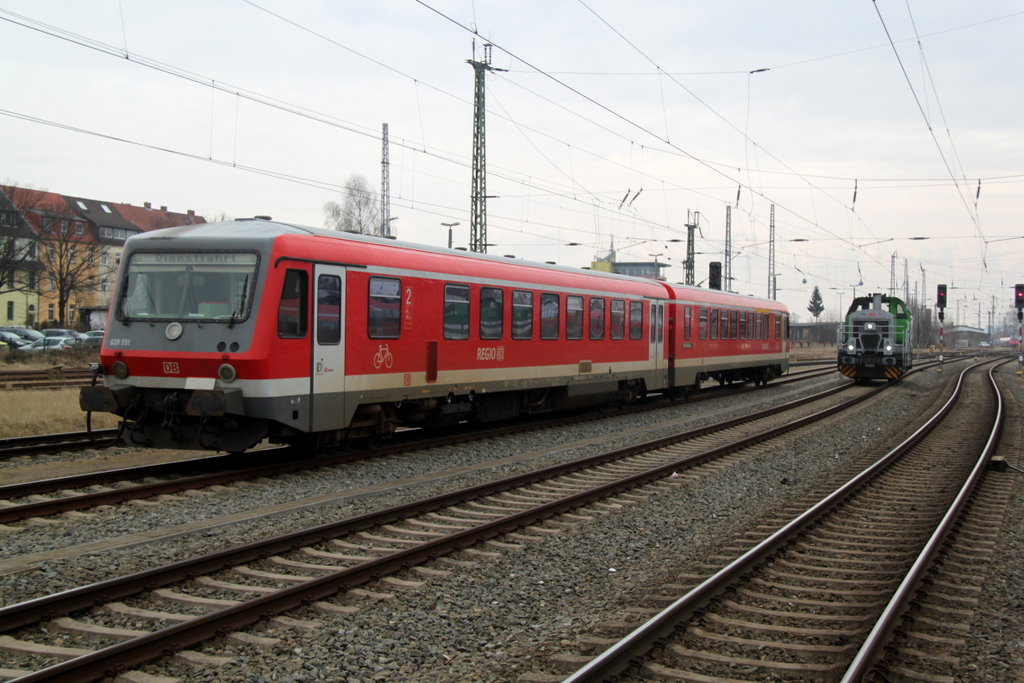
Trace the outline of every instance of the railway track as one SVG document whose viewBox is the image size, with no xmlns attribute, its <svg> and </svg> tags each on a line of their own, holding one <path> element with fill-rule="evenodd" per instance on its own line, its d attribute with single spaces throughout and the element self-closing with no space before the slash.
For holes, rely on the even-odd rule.
<svg viewBox="0 0 1024 683">
<path fill-rule="evenodd" d="M 92 371 L 87 368 L 64 368 L 60 366 L 39 370 L 11 370 L 0 372 L 0 390 L 51 389 L 60 389 L 86 386 L 92 381 Z"/>
<path fill-rule="evenodd" d="M 70 452 L 114 445 L 111 440 L 118 436 L 118 429 L 111 428 L 88 431 L 18 437 L 0 439 L 0 460 L 31 455 L 44 454 L 56 452 Z M 831 369 L 822 370 L 810 368 L 797 371 L 786 377 L 774 380 L 771 384 L 778 386 L 831 374 Z M 707 389 L 699 395 L 692 395 L 686 400 L 702 400 L 721 396 L 722 390 L 738 393 L 757 390 L 753 385 L 720 389 Z M 636 406 L 632 409 L 650 409 L 659 407 L 655 405 Z"/>
<path fill-rule="evenodd" d="M 680 583 L 697 582 L 691 590 L 660 596 L 669 605 L 633 627 L 625 637 L 610 645 L 591 638 L 604 651 L 569 676 L 566 683 L 645 679 L 716 682 L 763 681 L 886 681 L 895 669 L 915 680 L 954 680 L 935 676 L 950 669 L 952 659 L 942 651 L 957 639 L 928 632 L 960 617 L 970 600 L 970 587 L 963 584 L 964 563 L 983 555 L 992 537 L 978 536 L 993 506 L 969 505 L 985 478 L 987 462 L 997 445 L 1002 424 L 1002 401 L 993 379 L 973 366 L 963 373 L 955 393 L 914 435 L 821 500 L 807 507 L 795 506 L 793 519 L 766 521 L 764 527 L 736 543 L 725 565 L 708 577 L 680 577 Z"/>
<path fill-rule="evenodd" d="M 331 598 L 375 581 L 404 581 L 386 578 L 397 572 L 430 577 L 463 566 L 479 553 L 491 553 L 571 527 L 587 516 L 588 505 L 601 513 L 674 487 L 686 469 L 821 420 L 843 409 L 837 405 L 795 419 L 791 411 L 811 412 L 810 404 L 788 406 L 789 412 L 755 416 L 769 424 L 753 427 L 749 415 L 730 426 L 734 433 L 716 436 L 717 442 L 698 445 L 699 439 L 710 439 L 707 429 L 597 456 L 315 528 L 305 530 L 0 609 L 0 622 L 20 631 L 0 638 L 0 649 L 17 652 L 22 661 L 44 666 L 53 656 L 75 658 L 25 676 L 24 681 L 90 680 L 184 648 L 219 634 L 223 635 L 304 604 L 328 612 L 346 609 Z M 40 649 L 52 627 L 84 637 L 128 639 L 123 643 L 89 653 Z M 175 625 L 148 632 L 115 632 L 128 614 L 133 620 Z M 849 385 L 844 389 L 867 398 L 887 389 L 886 385 L 872 389 Z M 243 640 L 261 637 L 245 631 L 234 636 Z M 84 617 L 66 617 L 78 610 L 90 610 Z M 236 596 L 223 603 L 225 593 Z"/>
<path fill-rule="evenodd" d="M 344 453 L 332 456 L 305 458 L 286 447 L 270 448 L 241 455 L 225 454 L 169 463 L 164 463 L 0 486 L 0 499 L 7 504 L 0 508 L 0 524 L 85 510 L 94 507 L 154 497 L 263 477 L 269 477 L 347 462 L 357 457 L 383 457 L 451 445 L 469 440 L 492 438 L 522 431 L 523 425 L 506 426 L 436 437 L 413 436 L 392 446 L 356 453 Z M 528 424 L 525 429 L 544 429 L 588 419 L 603 419 L 609 417 L 609 412 L 597 415 L 561 417 Z M 751 386 L 708 392 L 701 398 L 712 398 L 755 390 Z M 775 383 L 786 383 L 828 375 L 831 371 L 802 373 Z M 665 405 L 656 403 L 645 406 L 632 406 L 624 409 L 624 413 L 661 408 Z M 107 487 L 120 481 L 162 479 L 134 485 Z M 68 435 L 52 435 L 52 443 L 66 444 Z M 52 496 L 46 500 L 38 499 L 47 495 Z M 98 487 L 102 490 L 82 491 Z"/>
</svg>

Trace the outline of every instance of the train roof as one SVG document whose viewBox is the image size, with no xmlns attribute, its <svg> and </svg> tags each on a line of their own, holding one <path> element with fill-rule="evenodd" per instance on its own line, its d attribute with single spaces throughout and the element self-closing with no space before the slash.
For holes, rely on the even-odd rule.
<svg viewBox="0 0 1024 683">
<path fill-rule="evenodd" d="M 276 239 L 287 236 L 307 236 L 411 250 L 422 253 L 498 264 L 531 267 L 578 277 L 587 276 L 607 279 L 649 288 L 670 299 L 735 306 L 770 308 L 776 310 L 787 310 L 780 302 L 756 297 L 652 280 L 614 273 L 471 252 L 400 240 L 297 225 L 260 218 L 254 218 L 215 223 L 206 223 L 166 228 L 133 236 L 126 243 L 132 249 L 156 248 L 157 242 L 181 239 L 199 239 L 213 248 L 230 248 L 243 238 L 258 245 L 269 253 Z"/>
</svg>

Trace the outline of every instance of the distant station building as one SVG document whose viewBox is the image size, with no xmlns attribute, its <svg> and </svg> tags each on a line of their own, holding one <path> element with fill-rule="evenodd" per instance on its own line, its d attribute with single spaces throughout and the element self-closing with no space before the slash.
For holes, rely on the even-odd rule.
<svg viewBox="0 0 1024 683">
<path fill-rule="evenodd" d="M 666 281 L 662 269 L 669 268 L 668 264 L 654 262 L 621 262 L 616 260 L 617 253 L 613 245 L 606 254 L 598 257 L 591 264 L 591 269 L 597 271 L 608 272 L 660 281 Z"/>
</svg>

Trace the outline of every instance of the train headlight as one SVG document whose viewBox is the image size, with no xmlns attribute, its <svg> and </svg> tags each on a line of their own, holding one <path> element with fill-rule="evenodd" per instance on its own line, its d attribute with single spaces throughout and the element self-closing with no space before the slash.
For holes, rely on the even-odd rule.
<svg viewBox="0 0 1024 683">
<path fill-rule="evenodd" d="M 884 349 L 885 353 L 890 354 L 893 352 L 894 346 L 891 340 L 883 340 Z"/>
<path fill-rule="evenodd" d="M 872 322 L 868 322 L 864 324 L 864 329 L 868 331 L 872 331 L 876 330 L 876 323 Z"/>
<path fill-rule="evenodd" d="M 848 343 L 846 347 L 849 352 L 852 353 L 855 351 L 855 343 L 851 341 L 851 342 Z"/>
<path fill-rule="evenodd" d="M 235 380 L 237 376 L 237 373 L 235 369 L 232 365 L 226 363 L 219 366 L 218 371 L 218 377 L 225 382 L 231 382 Z"/>
<path fill-rule="evenodd" d="M 117 379 L 122 380 L 126 379 L 129 375 L 128 366 L 122 361 L 119 360 L 114 362 L 112 369 L 114 375 Z"/>
</svg>

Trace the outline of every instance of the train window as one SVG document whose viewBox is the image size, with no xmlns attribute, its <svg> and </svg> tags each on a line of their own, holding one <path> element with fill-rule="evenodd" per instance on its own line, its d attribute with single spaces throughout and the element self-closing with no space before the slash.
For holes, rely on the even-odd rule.
<svg viewBox="0 0 1024 683">
<path fill-rule="evenodd" d="M 769 317 L 766 313 L 762 319 L 762 339 L 769 339 Z"/>
<path fill-rule="evenodd" d="M 781 339 L 781 322 L 782 324 L 781 316 L 775 315 L 775 339 L 777 340 Z"/>
<path fill-rule="evenodd" d="M 118 319 L 124 321 L 144 320 L 148 322 L 176 320 L 201 323 L 217 322 L 233 325 L 247 320 L 253 302 L 259 258 L 256 253 L 240 252 L 136 252 L 131 255 L 125 273 L 125 282 L 115 308 Z"/>
<path fill-rule="evenodd" d="M 705 340 L 708 338 L 708 309 L 705 307 L 699 307 L 699 340 Z"/>
<path fill-rule="evenodd" d="M 657 338 L 657 311 L 656 313 L 657 304 L 654 302 L 651 303 L 650 328 L 650 343 L 655 343 Z"/>
<path fill-rule="evenodd" d="M 657 311 L 657 337 L 658 343 L 663 343 L 664 339 L 664 304 L 658 304 Z"/>
<path fill-rule="evenodd" d="M 560 302 L 558 294 L 550 293 L 541 293 L 541 339 L 559 339 L 559 330 Z"/>
<path fill-rule="evenodd" d="M 503 334 L 503 290 L 499 288 L 483 287 L 480 293 L 480 339 L 501 339 Z"/>
<path fill-rule="evenodd" d="M 317 282 L 317 343 L 322 344 L 339 344 L 341 337 L 341 278 L 336 275 L 319 275 Z"/>
<path fill-rule="evenodd" d="M 714 340 L 718 340 L 719 322 L 719 310 L 714 308 L 710 309 L 710 339 Z"/>
<path fill-rule="evenodd" d="M 595 340 L 604 339 L 605 335 L 605 309 L 606 303 L 604 298 L 591 298 L 589 304 L 589 338 Z"/>
<path fill-rule="evenodd" d="M 741 312 L 739 315 L 739 321 L 738 337 L 741 341 L 747 339 L 747 315 Z M 752 327 L 751 330 L 752 333 Z"/>
<path fill-rule="evenodd" d="M 534 296 L 533 292 L 518 290 L 513 290 L 512 313 L 512 339 L 531 339 L 533 331 L 533 308 Z"/>
<path fill-rule="evenodd" d="M 368 314 L 367 329 L 369 337 L 373 339 L 396 339 L 400 337 L 401 323 L 401 281 L 393 278 L 371 277 L 369 281 Z"/>
<path fill-rule="evenodd" d="M 610 312 L 609 325 L 610 323 L 609 335 L 611 339 L 624 339 L 625 335 L 625 300 L 612 299 L 610 305 Z"/>
<path fill-rule="evenodd" d="M 688 341 L 691 339 L 692 325 L 692 321 L 691 316 L 692 314 L 690 306 L 684 306 L 683 322 L 684 340 Z"/>
<path fill-rule="evenodd" d="M 308 274 L 304 271 L 287 269 L 278 310 L 278 333 L 281 338 L 302 338 L 306 336 L 307 326 Z"/>
<path fill-rule="evenodd" d="M 739 312 L 734 310 L 730 312 L 731 324 L 731 339 L 737 339 L 737 333 L 738 331 L 737 326 L 737 319 Z"/>
<path fill-rule="evenodd" d="M 469 339 L 470 321 L 470 288 L 464 285 L 448 284 L 445 287 L 444 316 L 444 338 L 451 340 L 462 340 Z"/>
<path fill-rule="evenodd" d="M 630 301 L 630 340 L 638 340 L 642 339 L 643 327 L 643 301 Z"/>
<path fill-rule="evenodd" d="M 750 324 L 751 338 L 758 339 L 762 339 L 763 317 L 761 313 L 754 314 L 752 313 L 747 313 L 748 321 L 748 326 Z"/>
<path fill-rule="evenodd" d="M 582 339 L 583 331 L 583 296 L 567 295 L 566 300 L 566 339 Z"/>
</svg>

